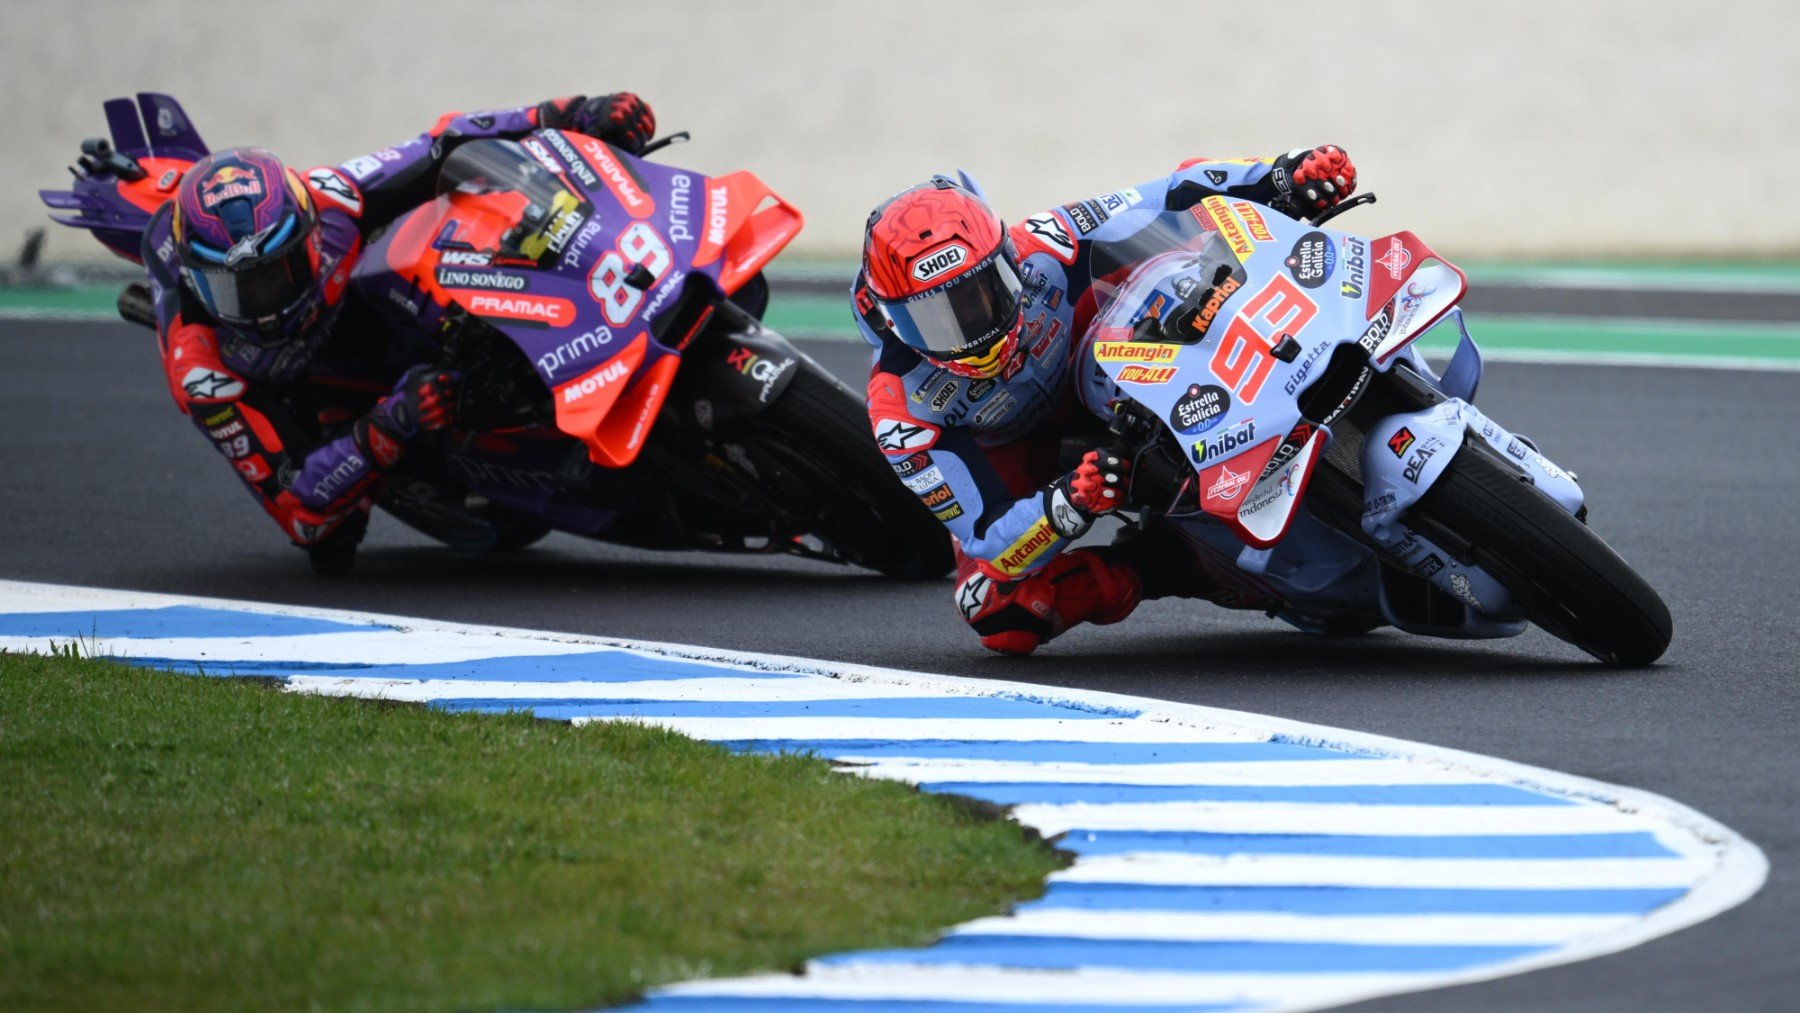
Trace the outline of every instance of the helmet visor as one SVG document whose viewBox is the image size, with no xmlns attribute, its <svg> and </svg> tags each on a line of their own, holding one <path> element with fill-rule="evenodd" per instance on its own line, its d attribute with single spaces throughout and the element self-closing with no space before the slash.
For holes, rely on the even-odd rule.
<svg viewBox="0 0 1800 1013">
<path fill-rule="evenodd" d="M 984 261 L 940 287 L 901 300 L 880 302 L 887 318 L 902 341 L 914 349 L 938 359 L 952 359 L 978 353 L 1017 324 L 1022 284 L 1004 244 Z"/>
<path fill-rule="evenodd" d="M 234 262 L 231 255 L 196 243 L 185 260 L 192 285 L 209 312 L 223 322 L 246 325 L 282 316 L 311 297 L 315 272 L 306 235 L 310 230 L 304 222 L 292 217 L 267 243 L 274 251 Z"/>
</svg>

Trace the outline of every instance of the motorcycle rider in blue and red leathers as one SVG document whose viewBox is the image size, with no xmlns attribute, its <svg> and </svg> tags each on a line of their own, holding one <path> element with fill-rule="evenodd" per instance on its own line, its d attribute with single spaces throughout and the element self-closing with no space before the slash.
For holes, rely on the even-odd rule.
<svg viewBox="0 0 1800 1013">
<path fill-rule="evenodd" d="M 569 128 L 638 154 L 655 133 L 654 112 L 634 93 L 593 97 L 573 96 L 517 108 L 445 115 L 428 131 L 400 145 L 300 174 L 261 148 L 236 148 L 215 152 L 192 165 L 145 231 L 144 251 L 167 379 L 178 405 L 215 444 L 284 533 L 325 573 L 348 569 L 367 523 L 370 496 L 416 435 L 449 426 L 455 415 L 456 374 L 419 363 L 437 353 L 417 336 L 395 335 L 346 289 L 350 274 L 367 238 L 405 212 L 434 198 L 439 167 L 457 145 L 472 138 L 517 138 L 539 128 Z"/>
<path fill-rule="evenodd" d="M 1254 200 L 1298 217 L 1338 204 L 1355 190 L 1356 170 L 1344 150 L 1328 144 L 1267 159 L 1189 160 L 1167 177 L 1035 214 L 1008 229 L 971 187 L 941 176 L 903 191 L 874 209 L 866 230 L 862 268 L 851 291 L 859 327 L 875 351 L 867 402 L 876 441 L 898 475 L 952 531 L 958 550 L 957 608 L 990 650 L 1022 655 L 1080 622 L 1118 623 L 1146 597 L 1207 597 L 1226 605 L 1268 607 L 1217 585 L 1173 535 L 1129 529 L 1109 546 L 1069 550 L 1097 518 L 1125 505 L 1126 464 L 1108 451 L 1089 449 L 1071 471 L 1059 462 L 1063 438 L 1099 424 L 1079 403 L 1075 362 L 1079 339 L 1097 311 L 1086 257 L 1090 244 L 1128 238 L 1134 225 L 1113 215 L 1129 207 L 1185 210 L 1210 194 Z"/>
</svg>

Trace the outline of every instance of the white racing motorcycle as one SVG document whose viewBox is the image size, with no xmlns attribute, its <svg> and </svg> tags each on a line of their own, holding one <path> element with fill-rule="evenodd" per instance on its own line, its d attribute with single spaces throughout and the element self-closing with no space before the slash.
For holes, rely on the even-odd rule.
<svg viewBox="0 0 1800 1013">
<path fill-rule="evenodd" d="M 1133 461 L 1130 502 L 1191 541 L 1210 575 L 1250 599 L 1281 602 L 1272 613 L 1309 632 L 1354 633 L 1386 625 L 1429 637 L 1482 638 L 1517 636 L 1530 621 L 1610 665 L 1647 665 L 1664 653 L 1672 634 L 1671 617 L 1659 595 L 1587 525 L 1584 494 L 1574 475 L 1472 406 L 1482 362 L 1457 306 L 1467 278 L 1409 232 L 1366 238 L 1297 221 L 1251 202 L 1211 196 L 1183 211 L 1132 210 L 1145 224 L 1126 241 L 1094 245 L 1087 262 L 1100 308 L 1082 343 L 1083 401 L 1110 424 L 1112 446 Z M 1419 336 L 1447 327 L 1460 343 L 1440 377 L 1411 346 Z"/>
</svg>

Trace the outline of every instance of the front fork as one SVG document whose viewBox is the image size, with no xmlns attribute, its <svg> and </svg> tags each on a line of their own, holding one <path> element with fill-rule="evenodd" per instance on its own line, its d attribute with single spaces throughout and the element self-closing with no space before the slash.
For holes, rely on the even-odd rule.
<svg viewBox="0 0 1800 1013">
<path fill-rule="evenodd" d="M 1465 635 L 1483 635 L 1477 628 L 1496 622 L 1509 627 L 1519 622 L 1511 594 L 1483 569 L 1451 553 L 1401 520 L 1443 474 L 1455 456 L 1464 449 L 1465 440 L 1479 440 L 1572 515 L 1581 514 L 1584 496 L 1573 475 L 1546 459 L 1527 439 L 1515 435 L 1460 398 L 1450 397 L 1428 408 L 1388 416 L 1369 428 L 1361 454 L 1364 494 L 1360 523 L 1364 532 L 1385 550 L 1391 561 L 1424 578 L 1466 606 Z"/>
</svg>

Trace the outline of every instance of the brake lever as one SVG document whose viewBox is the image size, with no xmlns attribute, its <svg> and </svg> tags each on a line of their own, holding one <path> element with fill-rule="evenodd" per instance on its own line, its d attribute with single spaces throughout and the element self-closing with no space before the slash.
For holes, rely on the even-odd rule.
<svg viewBox="0 0 1800 1013">
<path fill-rule="evenodd" d="M 1314 226 L 1321 226 L 1326 222 L 1348 210 L 1358 206 L 1377 203 L 1377 197 L 1371 192 L 1357 195 L 1327 209 L 1307 220 Z"/>
<path fill-rule="evenodd" d="M 1139 476 L 1142 459 L 1154 448 L 1158 435 L 1159 421 L 1146 415 L 1141 405 L 1132 400 L 1122 400 L 1114 403 L 1114 414 L 1108 425 L 1108 439 L 1103 448 L 1104 452 L 1128 462 L 1127 481 L 1124 498 L 1127 504 L 1133 503 L 1133 489 Z"/>
<path fill-rule="evenodd" d="M 689 132 L 683 130 L 649 142 L 636 154 L 640 158 L 646 158 L 653 153 L 678 142 L 684 142 L 691 139 Z"/>
</svg>

